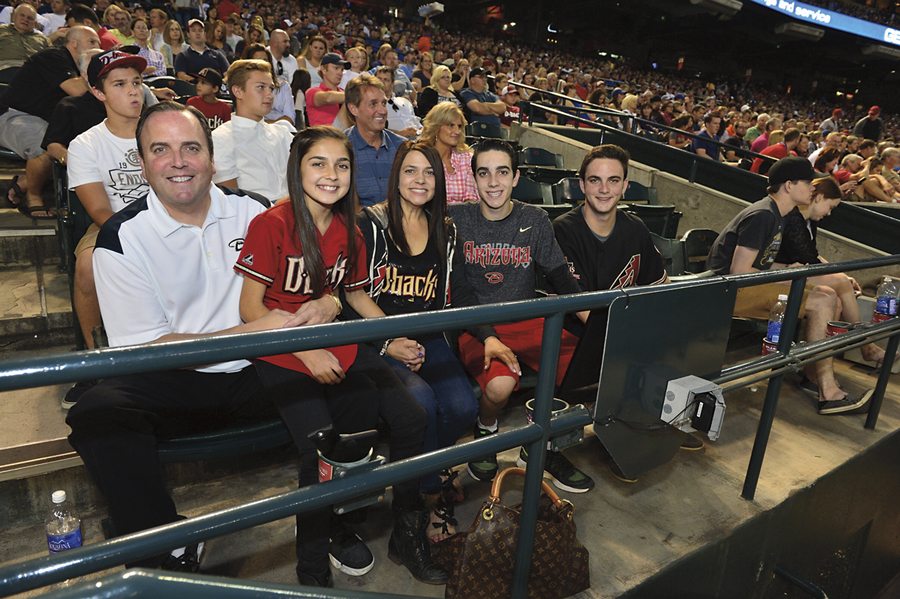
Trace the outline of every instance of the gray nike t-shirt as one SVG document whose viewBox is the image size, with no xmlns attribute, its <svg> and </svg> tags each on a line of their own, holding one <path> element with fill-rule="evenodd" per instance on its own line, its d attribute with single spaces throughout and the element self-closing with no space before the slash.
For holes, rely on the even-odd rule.
<svg viewBox="0 0 900 599">
<path fill-rule="evenodd" d="M 448 207 L 457 228 L 458 249 L 462 254 L 465 264 L 465 274 L 481 304 L 536 298 L 536 267 L 547 273 L 565 264 L 565 258 L 555 238 L 550 221 L 545 211 L 537 207 L 512 200 L 513 208 L 509 216 L 499 221 L 489 221 L 482 216 L 479 203 L 458 204 Z"/>
</svg>

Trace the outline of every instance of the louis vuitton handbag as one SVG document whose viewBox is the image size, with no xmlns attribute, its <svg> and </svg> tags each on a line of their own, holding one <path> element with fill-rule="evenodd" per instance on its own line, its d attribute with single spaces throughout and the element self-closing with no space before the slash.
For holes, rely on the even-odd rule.
<svg viewBox="0 0 900 599">
<path fill-rule="evenodd" d="M 498 474 L 493 483 L 489 499 L 483 506 L 469 529 L 433 546 L 432 551 L 435 560 L 451 573 L 445 592 L 446 599 L 498 599 L 510 597 L 515 557 L 520 527 L 521 505 L 507 506 L 501 502 L 502 483 L 509 474 L 524 476 L 525 470 L 521 468 L 507 468 Z M 588 552 L 577 539 L 573 504 L 560 498 L 543 480 L 528 585 L 528 597 L 535 599 L 551 599 L 568 597 L 590 587 Z"/>
</svg>

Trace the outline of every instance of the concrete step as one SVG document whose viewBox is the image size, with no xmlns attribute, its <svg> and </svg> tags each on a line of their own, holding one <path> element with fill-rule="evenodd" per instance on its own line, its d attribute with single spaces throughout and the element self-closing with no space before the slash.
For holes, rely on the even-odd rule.
<svg viewBox="0 0 900 599">
<path fill-rule="evenodd" d="M 37 265 L 0 266 L 0 342 L 9 350 L 18 350 L 64 344 L 70 347 L 74 342 L 72 309 L 67 276 L 59 271 L 56 265 Z"/>
</svg>

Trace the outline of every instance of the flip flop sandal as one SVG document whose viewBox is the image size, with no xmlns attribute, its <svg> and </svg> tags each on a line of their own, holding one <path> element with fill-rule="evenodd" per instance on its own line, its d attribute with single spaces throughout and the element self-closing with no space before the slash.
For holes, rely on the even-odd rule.
<svg viewBox="0 0 900 599">
<path fill-rule="evenodd" d="M 25 192 L 18 184 L 19 175 L 13 176 L 13 178 L 8 191 L 7 199 L 12 206 L 18 208 L 24 203 L 26 196 Z"/>
<path fill-rule="evenodd" d="M 45 205 L 29 206 L 23 202 L 16 207 L 24 215 L 32 219 L 45 220 L 55 220 L 57 217 L 54 212 L 55 208 Z M 33 214 L 36 212 L 42 212 L 45 214 L 39 215 Z"/>
</svg>

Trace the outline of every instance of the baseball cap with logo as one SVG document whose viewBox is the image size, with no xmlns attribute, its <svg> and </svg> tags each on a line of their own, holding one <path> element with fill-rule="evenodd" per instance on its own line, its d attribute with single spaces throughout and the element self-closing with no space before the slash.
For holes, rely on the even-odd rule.
<svg viewBox="0 0 900 599">
<path fill-rule="evenodd" d="M 511 94 L 515 94 L 519 95 L 519 91 L 513 86 L 507 85 L 501 90 L 500 94 L 501 96 L 505 96 Z"/>
<path fill-rule="evenodd" d="M 215 69 L 207 67 L 202 69 L 197 74 L 190 74 L 190 76 L 196 79 L 202 79 L 211 84 L 217 88 L 223 84 L 223 76 Z"/>
<path fill-rule="evenodd" d="M 88 80 L 91 87 L 97 87 L 104 76 L 114 69 L 125 68 L 134 68 L 140 74 L 147 68 L 147 61 L 142 57 L 117 50 L 111 50 L 98 54 L 92 57 L 87 70 Z"/>
</svg>

